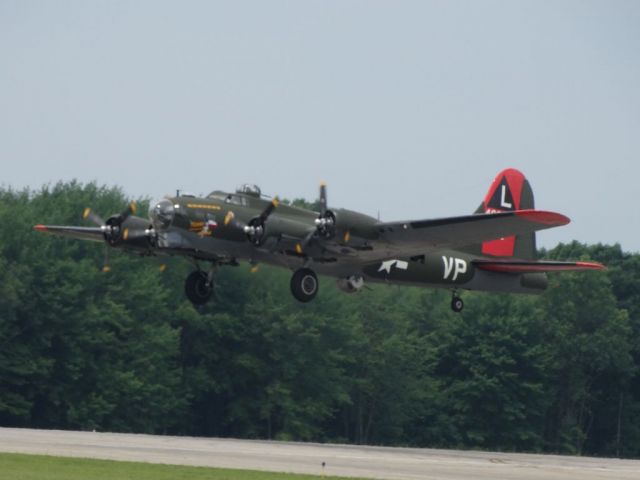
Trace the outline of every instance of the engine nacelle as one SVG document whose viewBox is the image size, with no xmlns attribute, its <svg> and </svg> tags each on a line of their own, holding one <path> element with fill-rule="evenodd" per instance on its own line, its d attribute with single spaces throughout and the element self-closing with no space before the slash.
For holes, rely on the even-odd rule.
<svg viewBox="0 0 640 480">
<path fill-rule="evenodd" d="M 245 228 L 244 231 L 250 241 L 256 245 L 262 245 L 269 238 L 285 238 L 302 240 L 309 233 L 309 225 L 285 218 L 274 216 L 263 222 L 259 217 L 252 219 Z"/>
<path fill-rule="evenodd" d="M 365 239 L 373 239 L 376 235 L 376 231 L 371 227 L 378 222 L 372 217 L 356 212 L 344 209 L 339 209 L 335 210 L 327 210 L 324 217 L 319 217 L 316 221 L 316 225 L 321 236 L 328 238 L 337 237 L 342 239 L 348 231 L 348 235 L 358 237 Z"/>
<path fill-rule="evenodd" d="M 113 247 L 125 247 L 129 249 L 140 250 L 148 250 L 151 245 L 151 240 L 147 232 L 151 228 L 149 221 L 140 217 L 130 216 L 124 219 L 119 215 L 115 215 L 106 220 L 106 228 L 104 231 L 105 240 Z"/>
<path fill-rule="evenodd" d="M 340 290 L 346 293 L 354 293 L 360 291 L 364 286 L 364 278 L 361 276 L 354 275 L 345 278 L 341 278 L 337 280 L 337 285 Z"/>
</svg>

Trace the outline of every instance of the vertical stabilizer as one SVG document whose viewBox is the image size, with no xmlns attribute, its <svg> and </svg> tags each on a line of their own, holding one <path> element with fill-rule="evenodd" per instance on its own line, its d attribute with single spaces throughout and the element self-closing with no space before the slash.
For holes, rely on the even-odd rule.
<svg viewBox="0 0 640 480">
<path fill-rule="evenodd" d="M 534 196 L 529 182 L 519 170 L 510 168 L 499 173 L 493 181 L 483 201 L 475 213 L 491 213 L 520 210 L 534 209 Z M 523 259 L 534 259 L 536 255 L 536 240 L 535 233 L 509 237 L 485 242 L 479 248 L 473 248 L 474 253 L 495 257 L 513 257 Z"/>
</svg>

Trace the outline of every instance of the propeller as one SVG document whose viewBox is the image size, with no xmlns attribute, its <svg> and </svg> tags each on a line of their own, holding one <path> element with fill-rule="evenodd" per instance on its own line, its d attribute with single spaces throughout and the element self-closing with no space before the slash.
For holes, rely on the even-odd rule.
<svg viewBox="0 0 640 480">
<path fill-rule="evenodd" d="M 302 256 L 304 255 L 304 251 L 305 249 L 313 238 L 318 234 L 318 230 L 317 229 L 313 229 L 309 231 L 309 232 L 304 238 L 303 240 L 295 245 L 295 251 L 298 255 Z"/>
<path fill-rule="evenodd" d="M 256 246 L 260 246 L 264 238 L 265 229 L 265 225 L 269 217 L 280 203 L 277 197 L 272 199 L 268 206 L 261 212 L 259 216 L 253 218 L 247 223 L 244 222 L 236 218 L 233 211 L 228 211 L 223 220 L 223 226 L 230 226 L 242 230 L 250 241 Z"/>
<path fill-rule="evenodd" d="M 315 230 L 310 230 L 300 243 L 296 244 L 295 250 L 298 255 L 304 255 L 304 250 L 313 239 L 318 237 L 331 238 L 335 235 L 335 227 L 336 219 L 334 213 L 327 208 L 327 188 L 325 182 L 320 182 L 319 201 L 320 210 L 319 215 L 314 222 L 316 227 Z"/>
<path fill-rule="evenodd" d="M 315 228 L 311 228 L 301 241 L 295 245 L 295 250 L 298 255 L 304 255 L 304 250 L 313 239 L 318 237 L 331 238 L 335 235 L 336 218 L 334 213 L 327 208 L 327 190 L 326 183 L 322 182 L 320 185 L 320 194 L 319 199 L 320 209 L 318 217 L 314 220 Z M 261 246 L 264 240 L 266 229 L 266 223 L 279 204 L 279 200 L 276 196 L 258 216 L 253 218 L 247 223 L 245 223 L 235 218 L 235 214 L 231 211 L 226 214 L 223 222 L 225 226 L 230 225 L 243 231 L 250 242 L 257 246 Z M 344 239 L 345 243 L 349 241 L 349 233 L 347 232 Z"/>
<path fill-rule="evenodd" d="M 323 217 L 326 213 L 327 208 L 327 204 L 326 183 L 321 181 L 320 186 L 320 195 L 319 199 L 320 207 L 320 216 Z"/>
<path fill-rule="evenodd" d="M 83 213 L 83 219 L 87 219 L 91 221 L 99 226 L 103 226 L 105 223 L 105 221 L 89 207 L 86 207 Z M 115 215 L 119 217 L 124 221 L 131 215 L 137 213 L 137 207 L 136 203 L 132 201 L 128 205 L 126 209 L 118 215 Z"/>
<path fill-rule="evenodd" d="M 103 219 L 98 215 L 93 212 L 91 208 L 88 207 L 84 209 L 83 216 L 82 214 L 83 219 L 88 220 L 100 227 L 104 225 L 105 223 Z"/>
<path fill-rule="evenodd" d="M 235 215 L 233 211 L 228 211 L 223 220 L 223 226 L 229 226 L 242 230 L 246 235 L 248 240 L 256 246 L 261 246 L 264 239 L 265 225 L 269 217 L 279 205 L 279 201 L 277 197 L 275 197 L 260 214 L 260 215 L 252 219 L 247 223 L 241 221 L 235 218 Z M 250 260 L 251 270 L 250 268 L 251 273 L 256 273 L 259 269 L 258 264 L 255 260 Z"/>
<path fill-rule="evenodd" d="M 143 229 L 137 228 L 122 227 L 126 220 L 137 212 L 137 206 L 135 202 L 131 202 L 121 213 L 111 216 L 105 222 L 101 216 L 93 212 L 91 208 L 87 207 L 83 212 L 82 218 L 90 221 L 100 227 L 107 242 L 113 246 L 122 241 L 134 240 L 145 237 L 150 238 L 153 234 L 153 228 L 147 228 Z"/>
<path fill-rule="evenodd" d="M 104 258 L 102 270 L 103 273 L 107 273 L 111 272 L 111 268 L 109 262 L 109 253 L 107 245 L 105 245 L 104 248 Z"/>
<path fill-rule="evenodd" d="M 335 233 L 335 215 L 331 211 L 327 209 L 327 194 L 326 183 L 322 182 L 320 185 L 320 199 L 319 197 L 320 208 L 319 217 L 314 221 L 319 235 L 325 238 L 331 238 Z"/>
<path fill-rule="evenodd" d="M 264 223 L 273 212 L 278 205 L 279 205 L 279 201 L 276 196 L 276 198 L 274 198 L 266 208 L 260 215 L 258 218 Z"/>
</svg>

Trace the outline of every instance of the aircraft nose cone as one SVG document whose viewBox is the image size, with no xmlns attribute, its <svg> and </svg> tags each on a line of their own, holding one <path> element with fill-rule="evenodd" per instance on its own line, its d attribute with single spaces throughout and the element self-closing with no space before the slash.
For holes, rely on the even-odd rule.
<svg viewBox="0 0 640 480">
<path fill-rule="evenodd" d="M 156 230 L 169 228 L 175 216 L 174 206 L 171 201 L 164 199 L 153 203 L 150 209 L 149 216 L 153 225 Z"/>
</svg>

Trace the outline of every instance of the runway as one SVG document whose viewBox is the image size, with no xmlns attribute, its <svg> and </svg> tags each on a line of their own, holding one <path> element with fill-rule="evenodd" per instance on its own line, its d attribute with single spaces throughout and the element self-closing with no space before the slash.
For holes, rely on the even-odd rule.
<svg viewBox="0 0 640 480">
<path fill-rule="evenodd" d="M 584 480 L 597 479 L 640 480 L 640 461 L 560 456 L 426 449 L 371 447 L 205 438 L 86 432 L 0 428 L 0 452 L 26 453 L 172 464 L 315 474 L 322 474 L 322 463 L 326 462 L 325 475 L 386 479 L 464 480 L 472 478 L 482 480 Z"/>
</svg>

